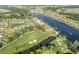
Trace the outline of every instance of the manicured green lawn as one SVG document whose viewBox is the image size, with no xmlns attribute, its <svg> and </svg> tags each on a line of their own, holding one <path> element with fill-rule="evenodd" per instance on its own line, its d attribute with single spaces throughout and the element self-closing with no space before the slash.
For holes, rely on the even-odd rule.
<svg viewBox="0 0 79 59">
<path fill-rule="evenodd" d="M 13 53 L 17 53 L 24 50 L 28 49 L 33 46 L 36 45 L 45 39 L 49 36 L 49 34 L 45 32 L 39 32 L 41 31 L 37 32 L 28 32 L 22 35 L 17 39 L 12 42 L 9 43 L 5 45 L 1 48 L 0 49 L 0 54 Z"/>
</svg>

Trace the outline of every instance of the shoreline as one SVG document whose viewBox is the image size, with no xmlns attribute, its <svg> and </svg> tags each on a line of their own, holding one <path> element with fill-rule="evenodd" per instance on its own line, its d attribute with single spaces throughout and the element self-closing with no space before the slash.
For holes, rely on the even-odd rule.
<svg viewBox="0 0 79 59">
<path fill-rule="evenodd" d="M 69 26 L 79 30 L 79 22 L 77 22 L 71 19 L 69 19 L 63 16 L 56 13 L 52 11 L 46 10 L 45 11 L 43 10 L 40 11 L 36 10 L 32 10 L 33 13 L 37 13 L 41 15 L 47 16 L 51 18 L 56 20 L 57 21 Z"/>
</svg>

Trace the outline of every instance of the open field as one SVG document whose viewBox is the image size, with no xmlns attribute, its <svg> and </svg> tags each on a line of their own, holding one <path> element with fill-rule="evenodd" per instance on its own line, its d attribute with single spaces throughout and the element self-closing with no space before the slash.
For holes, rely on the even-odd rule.
<svg viewBox="0 0 79 59">
<path fill-rule="evenodd" d="M 9 53 L 15 53 L 20 52 L 24 50 L 28 49 L 33 46 L 39 43 L 45 39 L 49 37 L 48 33 L 40 32 L 27 32 L 29 33 L 25 33 L 22 35 L 17 39 L 12 42 L 9 43 L 5 45 L 1 48 L 0 47 L 0 51 L 1 55 L 3 52 L 4 54 Z"/>
</svg>

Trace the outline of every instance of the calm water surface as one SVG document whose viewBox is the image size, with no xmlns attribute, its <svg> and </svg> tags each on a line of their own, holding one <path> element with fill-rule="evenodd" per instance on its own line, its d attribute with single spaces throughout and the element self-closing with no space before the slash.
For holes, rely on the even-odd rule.
<svg viewBox="0 0 79 59">
<path fill-rule="evenodd" d="M 68 39 L 72 41 L 79 40 L 79 30 L 73 28 L 69 26 L 65 25 L 64 24 L 57 21 L 56 20 L 43 15 L 35 14 L 31 14 L 34 16 L 38 18 L 46 23 L 52 27 L 53 27 L 57 28 L 60 32 L 60 34 L 65 35 Z"/>
</svg>

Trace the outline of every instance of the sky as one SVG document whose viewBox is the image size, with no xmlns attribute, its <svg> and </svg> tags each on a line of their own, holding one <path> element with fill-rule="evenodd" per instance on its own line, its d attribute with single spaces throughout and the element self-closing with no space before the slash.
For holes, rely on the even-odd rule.
<svg viewBox="0 0 79 59">
<path fill-rule="evenodd" d="M 75 5 L 73 4 L 78 5 L 79 4 L 79 0 L 0 0 L 0 5 Z"/>
</svg>

